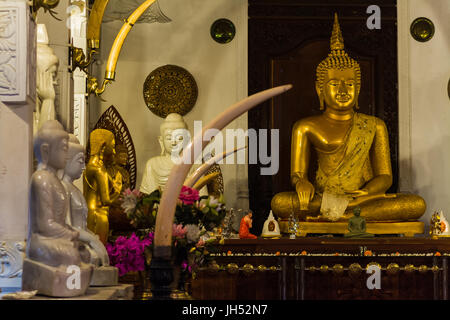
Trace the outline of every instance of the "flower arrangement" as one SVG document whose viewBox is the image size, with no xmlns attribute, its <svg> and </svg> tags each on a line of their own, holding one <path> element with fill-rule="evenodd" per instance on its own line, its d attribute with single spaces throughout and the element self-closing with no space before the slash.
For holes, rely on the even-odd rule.
<svg viewBox="0 0 450 320">
<path fill-rule="evenodd" d="M 183 270 L 191 271 L 195 267 L 202 265 L 209 260 L 209 253 L 215 251 L 213 244 L 216 239 L 212 237 L 213 231 L 220 227 L 226 213 L 225 205 L 222 197 L 218 199 L 211 196 L 200 196 L 198 190 L 183 186 L 178 199 L 172 232 L 172 242 L 173 254 L 176 264 L 181 265 Z M 131 271 L 142 271 L 145 266 L 144 248 L 153 244 L 154 229 L 156 222 L 156 217 L 162 193 L 159 189 L 149 194 L 144 194 L 136 190 L 126 189 L 122 195 L 122 207 L 130 222 L 138 231 L 129 238 L 119 237 L 113 245 L 108 245 L 108 253 L 111 259 L 111 264 L 119 268 L 122 274 Z"/>
<path fill-rule="evenodd" d="M 121 236 L 117 238 L 114 244 L 106 243 L 106 249 L 110 259 L 110 263 L 118 268 L 119 276 L 122 276 L 129 272 L 136 271 L 143 271 L 145 267 L 145 258 L 144 253 L 145 247 L 150 246 L 153 242 L 153 234 L 149 234 L 141 240 L 134 232 L 130 237 Z"/>
</svg>

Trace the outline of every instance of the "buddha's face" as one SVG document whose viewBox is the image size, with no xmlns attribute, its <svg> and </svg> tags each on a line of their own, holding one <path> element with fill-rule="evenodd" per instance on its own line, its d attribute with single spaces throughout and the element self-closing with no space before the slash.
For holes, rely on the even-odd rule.
<svg viewBox="0 0 450 320">
<path fill-rule="evenodd" d="M 345 69 L 343 70 L 331 69 L 327 71 L 322 90 L 324 99 L 327 106 L 338 111 L 344 111 L 352 109 L 356 103 L 359 92 L 359 88 L 357 88 L 356 79 L 356 74 L 354 69 Z"/>
<path fill-rule="evenodd" d="M 60 169 L 64 169 L 68 160 L 67 158 L 68 156 L 68 138 L 63 138 L 61 139 L 56 140 L 58 141 L 53 142 L 49 150 L 49 153 L 48 164 L 52 167 L 59 170 Z"/>
<path fill-rule="evenodd" d="M 182 128 L 178 128 L 180 129 L 168 129 L 164 130 L 164 133 L 162 137 L 162 141 L 166 154 L 178 156 L 181 152 L 183 148 L 184 144 L 184 140 L 186 133 L 186 129 Z"/>
<path fill-rule="evenodd" d="M 74 180 L 78 179 L 82 176 L 81 175 L 85 168 L 85 156 L 83 152 L 81 152 L 77 154 L 67 163 L 65 170 L 65 174 L 69 176 Z"/>
<path fill-rule="evenodd" d="M 126 166 L 128 161 L 128 155 L 126 151 L 121 151 L 123 150 L 116 152 L 116 155 L 115 160 L 116 158 L 116 163 L 121 166 Z"/>
<path fill-rule="evenodd" d="M 106 143 L 106 147 L 105 149 L 104 156 L 109 157 L 114 156 L 116 154 L 115 149 L 115 140 L 116 139 L 112 138 L 113 139 Z"/>
<path fill-rule="evenodd" d="M 51 75 L 52 77 L 52 81 L 53 85 L 57 85 L 57 80 L 56 82 L 58 69 L 58 64 L 53 64 L 48 70 L 48 71 Z"/>
</svg>

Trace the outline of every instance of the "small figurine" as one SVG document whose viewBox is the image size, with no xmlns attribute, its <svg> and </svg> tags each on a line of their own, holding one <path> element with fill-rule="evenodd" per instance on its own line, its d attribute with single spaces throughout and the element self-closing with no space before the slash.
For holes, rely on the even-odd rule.
<svg viewBox="0 0 450 320">
<path fill-rule="evenodd" d="M 430 235 L 435 238 L 440 237 L 450 237 L 450 231 L 449 224 L 444 215 L 441 209 L 438 211 L 434 212 L 431 218 L 430 225 Z"/>
<path fill-rule="evenodd" d="M 353 209 L 354 216 L 349 219 L 348 223 L 348 227 L 349 233 L 344 234 L 344 237 L 353 238 L 367 238 L 374 237 L 374 234 L 366 233 L 366 223 L 365 218 L 360 216 L 361 208 L 358 206 Z"/>
<path fill-rule="evenodd" d="M 257 239 L 257 236 L 254 235 L 249 232 L 249 230 L 252 226 L 252 213 L 250 210 L 247 215 L 246 215 L 241 219 L 239 231 L 239 235 L 240 239 Z"/>
<path fill-rule="evenodd" d="M 288 231 L 290 240 L 291 239 L 296 239 L 296 236 L 299 230 L 299 227 L 298 222 L 293 212 L 292 212 L 289 218 Z"/>
<path fill-rule="evenodd" d="M 265 222 L 263 228 L 262 237 L 270 238 L 279 237 L 281 236 L 278 222 L 274 218 L 272 210 L 270 210 L 270 213 L 268 218 Z"/>
</svg>

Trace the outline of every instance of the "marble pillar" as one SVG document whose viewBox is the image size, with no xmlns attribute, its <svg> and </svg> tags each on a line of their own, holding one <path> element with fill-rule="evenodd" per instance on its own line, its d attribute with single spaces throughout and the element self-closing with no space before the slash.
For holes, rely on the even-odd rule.
<svg viewBox="0 0 450 320">
<path fill-rule="evenodd" d="M 21 289 L 22 264 L 27 236 L 28 212 L 28 197 L 29 179 L 32 173 L 32 131 L 33 111 L 35 104 L 36 34 L 36 26 L 31 17 L 29 7 L 26 0 L 4 1 L 0 0 L 0 163 L 0 284 L 1 294 Z"/>
</svg>

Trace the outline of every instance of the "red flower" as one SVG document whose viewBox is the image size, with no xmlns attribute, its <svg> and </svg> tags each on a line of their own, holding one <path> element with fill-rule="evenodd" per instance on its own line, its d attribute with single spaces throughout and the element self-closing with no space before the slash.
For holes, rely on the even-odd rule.
<svg viewBox="0 0 450 320">
<path fill-rule="evenodd" d="M 179 197 L 179 201 L 180 199 L 184 205 L 190 205 L 194 204 L 195 201 L 199 200 L 199 191 L 186 186 L 183 186 L 180 193 Z"/>
<path fill-rule="evenodd" d="M 365 256 L 372 256 L 372 251 L 370 250 L 366 250 L 364 253 Z"/>
</svg>

